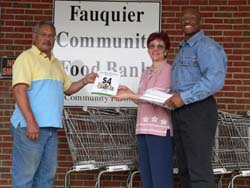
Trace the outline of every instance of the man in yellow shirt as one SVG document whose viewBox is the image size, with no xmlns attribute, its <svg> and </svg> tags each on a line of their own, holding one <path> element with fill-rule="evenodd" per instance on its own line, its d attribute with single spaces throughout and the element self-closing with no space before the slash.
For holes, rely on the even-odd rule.
<svg viewBox="0 0 250 188">
<path fill-rule="evenodd" d="M 13 139 L 12 181 L 12 188 L 52 188 L 57 166 L 57 146 L 58 144 L 57 129 L 62 127 L 62 115 L 64 94 L 70 95 L 78 91 L 86 85 L 95 81 L 96 73 L 90 73 L 78 81 L 72 83 L 69 79 L 64 70 L 62 63 L 53 55 L 52 50 L 55 42 L 56 30 L 53 24 L 47 21 L 41 21 L 35 26 L 33 34 L 33 44 L 31 48 L 23 52 L 16 60 L 13 67 L 13 89 L 16 100 L 15 109 L 11 118 L 11 127 Z"/>
</svg>

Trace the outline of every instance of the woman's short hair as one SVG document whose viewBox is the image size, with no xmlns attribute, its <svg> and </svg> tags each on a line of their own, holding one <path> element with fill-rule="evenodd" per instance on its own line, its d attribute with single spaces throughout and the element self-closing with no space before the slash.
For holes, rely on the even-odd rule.
<svg viewBox="0 0 250 188">
<path fill-rule="evenodd" d="M 169 50 L 170 46 L 170 41 L 167 33 L 163 31 L 159 32 L 155 32 L 150 34 L 147 40 L 147 47 L 149 47 L 149 45 L 151 42 L 152 41 L 156 39 L 162 40 L 164 43 L 166 50 Z"/>
</svg>

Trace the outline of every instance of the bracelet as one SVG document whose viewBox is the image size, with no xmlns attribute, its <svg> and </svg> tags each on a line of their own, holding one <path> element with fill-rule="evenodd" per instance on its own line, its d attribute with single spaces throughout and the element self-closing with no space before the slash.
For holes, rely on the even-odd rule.
<svg viewBox="0 0 250 188">
<path fill-rule="evenodd" d="M 86 83 L 84 77 L 82 80 L 81 78 L 81 83 L 82 81 L 83 85 L 87 85 L 89 83 Z"/>
</svg>

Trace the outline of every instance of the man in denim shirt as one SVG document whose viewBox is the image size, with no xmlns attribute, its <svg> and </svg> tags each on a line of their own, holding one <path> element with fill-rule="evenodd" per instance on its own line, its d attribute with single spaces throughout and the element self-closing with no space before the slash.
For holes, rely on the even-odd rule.
<svg viewBox="0 0 250 188">
<path fill-rule="evenodd" d="M 180 44 L 180 49 L 176 56 L 173 66 L 172 73 L 172 85 L 173 95 L 170 99 L 166 101 L 166 104 L 175 110 L 172 111 L 172 118 L 176 150 L 176 154 L 178 165 L 179 173 L 181 180 L 181 188 L 214 188 L 213 169 L 210 161 L 211 157 L 218 116 L 216 102 L 212 95 L 223 87 L 226 73 L 226 67 L 227 57 L 222 47 L 213 40 L 205 36 L 200 29 L 200 24 L 201 20 L 200 13 L 195 8 L 188 8 L 183 11 L 181 20 L 181 24 L 184 34 L 184 39 Z"/>
</svg>

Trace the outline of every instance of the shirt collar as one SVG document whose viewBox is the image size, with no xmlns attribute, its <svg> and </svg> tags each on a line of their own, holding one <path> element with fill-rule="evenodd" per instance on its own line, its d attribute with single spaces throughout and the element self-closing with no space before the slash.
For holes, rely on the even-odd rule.
<svg viewBox="0 0 250 188">
<path fill-rule="evenodd" d="M 158 72 L 163 69 L 161 68 L 165 66 L 163 65 L 168 62 L 167 61 L 165 58 L 159 65 L 156 70 L 155 72 Z M 148 70 L 151 72 L 153 72 L 153 69 L 151 65 Z"/>
<path fill-rule="evenodd" d="M 44 58 L 47 58 L 47 55 L 41 51 L 34 45 L 32 45 L 32 50 L 36 53 Z M 55 58 L 52 52 L 51 53 L 51 61 L 52 63 Z"/>
<path fill-rule="evenodd" d="M 187 40 L 183 40 L 180 44 L 179 47 L 181 48 L 186 45 L 188 45 L 192 47 L 195 43 L 203 37 L 204 37 L 204 32 L 202 31 L 200 31 L 198 32 L 191 37 L 191 38 Z"/>
</svg>

